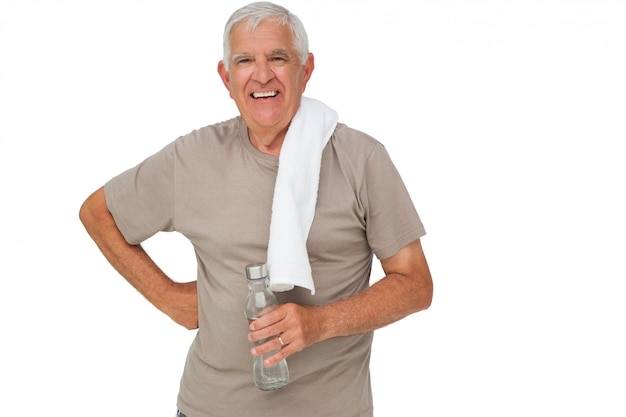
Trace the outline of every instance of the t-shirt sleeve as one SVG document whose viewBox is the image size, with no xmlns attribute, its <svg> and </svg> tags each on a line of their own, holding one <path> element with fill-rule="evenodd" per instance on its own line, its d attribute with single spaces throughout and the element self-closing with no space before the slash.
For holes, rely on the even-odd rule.
<svg viewBox="0 0 626 417">
<path fill-rule="evenodd" d="M 378 144 L 367 159 L 365 171 L 365 186 L 367 237 L 370 246 L 378 258 L 382 260 L 394 255 L 404 246 L 425 235 L 425 230 L 403 181 L 383 145 Z"/>
<path fill-rule="evenodd" d="M 107 205 L 118 227 L 128 244 L 138 244 L 160 231 L 172 231 L 174 227 L 174 144 L 172 143 L 134 167 L 113 178 L 105 184 L 104 188 Z"/>
</svg>

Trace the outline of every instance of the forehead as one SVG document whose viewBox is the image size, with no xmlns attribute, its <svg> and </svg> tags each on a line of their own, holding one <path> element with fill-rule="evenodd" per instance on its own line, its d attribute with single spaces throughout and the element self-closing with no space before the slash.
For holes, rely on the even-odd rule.
<svg viewBox="0 0 626 417">
<path fill-rule="evenodd" d="M 269 49 L 292 49 L 294 42 L 293 35 L 289 26 L 270 20 L 261 21 L 253 30 L 246 21 L 241 22 L 232 29 L 230 40 L 232 53 L 251 53 L 257 51 L 263 51 Z"/>
</svg>

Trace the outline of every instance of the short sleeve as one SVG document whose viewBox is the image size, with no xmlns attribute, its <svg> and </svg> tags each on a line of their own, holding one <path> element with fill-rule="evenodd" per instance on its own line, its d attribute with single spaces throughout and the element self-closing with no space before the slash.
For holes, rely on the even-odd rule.
<svg viewBox="0 0 626 417">
<path fill-rule="evenodd" d="M 425 229 L 419 217 L 406 187 L 383 145 L 379 143 L 370 154 L 367 160 L 365 169 L 364 196 L 366 203 L 366 228 L 367 238 L 370 246 L 378 258 L 382 260 L 394 255 L 405 245 L 425 235 Z"/>
<path fill-rule="evenodd" d="M 138 244 L 160 231 L 172 231 L 174 227 L 174 154 L 175 150 L 174 142 L 134 167 L 113 178 L 105 184 L 104 190 L 108 208 L 126 241 L 130 244 Z"/>
</svg>

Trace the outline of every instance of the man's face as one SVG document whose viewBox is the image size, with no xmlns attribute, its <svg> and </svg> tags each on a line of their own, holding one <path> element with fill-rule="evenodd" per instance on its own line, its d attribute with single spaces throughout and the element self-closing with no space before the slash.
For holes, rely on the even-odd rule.
<svg viewBox="0 0 626 417">
<path fill-rule="evenodd" d="M 252 33 L 248 28 L 247 21 L 236 25 L 231 35 L 231 55 L 228 73 L 221 61 L 218 68 L 221 78 L 229 91 L 248 127 L 253 135 L 277 135 L 285 133 L 300 104 L 300 100 L 314 67 L 313 58 L 311 54 L 305 65 L 301 65 L 294 44 L 293 36 L 288 26 L 280 25 L 272 21 L 263 21 Z"/>
</svg>

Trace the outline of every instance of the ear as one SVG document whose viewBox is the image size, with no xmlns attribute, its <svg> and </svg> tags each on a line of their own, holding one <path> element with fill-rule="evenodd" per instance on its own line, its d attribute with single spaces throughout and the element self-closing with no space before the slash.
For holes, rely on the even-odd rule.
<svg viewBox="0 0 626 417">
<path fill-rule="evenodd" d="M 219 61 L 217 70 L 219 75 L 227 90 L 231 93 L 230 82 L 230 75 L 225 66 L 223 62 L 224 61 Z"/>
<path fill-rule="evenodd" d="M 311 77 L 312 74 L 315 66 L 314 61 L 314 55 L 311 53 L 309 53 L 307 61 L 304 66 L 304 77 L 305 85 L 306 85 Z"/>
</svg>

